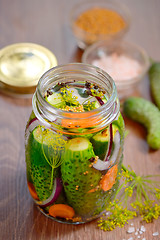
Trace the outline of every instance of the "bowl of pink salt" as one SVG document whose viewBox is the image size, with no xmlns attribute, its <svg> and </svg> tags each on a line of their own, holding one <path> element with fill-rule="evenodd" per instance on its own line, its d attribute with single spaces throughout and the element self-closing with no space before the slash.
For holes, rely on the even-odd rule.
<svg viewBox="0 0 160 240">
<path fill-rule="evenodd" d="M 102 69 L 108 73 L 113 79 L 117 87 L 118 94 L 120 99 L 132 94 L 137 87 L 145 76 L 149 67 L 149 57 L 144 49 L 134 44 L 127 42 L 122 41 L 118 45 L 104 40 L 105 41 L 100 41 L 92 45 L 85 50 L 82 56 L 82 62 L 96 66 Z"/>
</svg>

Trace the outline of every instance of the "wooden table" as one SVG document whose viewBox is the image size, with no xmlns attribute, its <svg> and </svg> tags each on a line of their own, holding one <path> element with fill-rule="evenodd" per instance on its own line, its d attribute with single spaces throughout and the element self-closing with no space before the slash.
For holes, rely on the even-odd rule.
<svg viewBox="0 0 160 240">
<path fill-rule="evenodd" d="M 97 228 L 97 220 L 83 225 L 76 226 L 57 223 L 45 217 L 34 205 L 27 188 L 25 170 L 24 135 L 24 129 L 32 108 L 31 103 L 31 98 L 20 98 L 12 97 L 1 92 L 0 95 L 0 240 L 7 240 L 83 240 L 116 240 L 129 239 L 132 235 L 134 239 L 138 239 L 134 234 L 130 235 L 125 233 L 130 225 L 123 228 L 118 228 L 111 232 L 104 232 Z M 29 0 L 25 1 L 17 0 L 0 0 L 0 49 L 7 45 L 19 42 L 31 42 L 43 45 L 53 51 L 57 57 L 59 65 L 70 62 L 80 62 L 82 52 L 77 48 L 76 43 L 69 28 L 68 21 L 68 15 L 71 8 L 78 0 Z M 156 60 L 160 59 L 160 0 L 122 0 L 130 8 L 132 22 L 130 30 L 125 38 L 145 48 L 150 56 Z M 130 131 L 125 141 L 124 154 L 124 163 L 131 165 L 138 174 L 160 174 L 160 151 L 154 151 L 150 150 L 146 142 L 146 130 L 139 124 L 125 118 L 126 128 Z M 156 239 L 160 239 L 160 234 L 157 238 L 152 236 L 153 232 L 160 231 L 160 219 L 151 224 L 144 224 L 146 231 L 143 235 L 147 240 Z M 148 78 L 146 77 L 134 94 L 143 97 L 147 99 L 151 99 L 150 94 Z M 133 221 L 135 228 L 142 226 L 138 218 Z"/>
</svg>

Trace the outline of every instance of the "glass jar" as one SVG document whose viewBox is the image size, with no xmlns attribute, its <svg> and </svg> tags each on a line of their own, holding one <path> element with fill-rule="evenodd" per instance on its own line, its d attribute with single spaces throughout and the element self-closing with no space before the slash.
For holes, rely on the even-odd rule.
<svg viewBox="0 0 160 240">
<path fill-rule="evenodd" d="M 32 100 L 33 109 L 25 130 L 26 168 L 28 188 L 32 198 L 43 214 L 59 222 L 78 224 L 87 222 L 99 217 L 104 212 L 108 202 L 112 200 L 118 187 L 118 173 L 121 169 L 124 133 L 124 122 L 119 110 L 120 105 L 117 96 L 115 83 L 109 75 L 100 69 L 90 65 L 78 63 L 74 63 L 55 67 L 46 72 L 40 79 L 35 93 Z"/>
</svg>

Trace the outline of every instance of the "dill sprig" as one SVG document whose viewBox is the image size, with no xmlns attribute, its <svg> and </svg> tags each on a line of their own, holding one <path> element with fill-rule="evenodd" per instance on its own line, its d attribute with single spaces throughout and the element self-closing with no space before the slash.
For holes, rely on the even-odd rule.
<svg viewBox="0 0 160 240">
<path fill-rule="evenodd" d="M 73 90 L 69 90 L 69 88 L 70 87 L 66 86 L 62 88 L 61 87 L 60 91 L 66 104 L 70 106 L 76 106 L 80 105 L 79 100 L 78 102 L 78 97 L 73 95 Z"/>
<path fill-rule="evenodd" d="M 59 167 L 62 163 L 61 153 L 64 149 L 66 142 L 63 138 L 61 134 L 56 134 L 49 130 L 48 129 L 42 130 L 42 128 L 41 127 L 42 145 L 42 150 L 44 157 L 46 161 L 50 166 L 52 168 L 50 186 L 50 188 L 51 190 L 53 186 L 54 170 Z"/>
<path fill-rule="evenodd" d="M 123 165 L 122 166 L 122 170 L 118 177 L 120 179 L 121 183 L 116 193 L 112 202 L 110 202 L 105 211 L 110 214 L 106 215 L 103 215 L 98 222 L 98 226 L 105 231 L 110 231 L 116 228 L 117 226 L 122 227 L 128 222 L 128 220 L 133 218 L 137 216 L 141 216 L 142 220 L 148 223 L 152 222 L 154 219 L 158 219 L 160 215 L 160 186 L 159 181 L 154 180 L 155 177 L 160 177 L 160 175 L 154 175 L 140 176 L 136 174 L 133 170 L 130 170 Z"/>
<path fill-rule="evenodd" d="M 115 200 L 112 202 L 110 202 L 106 209 L 108 216 L 104 215 L 103 215 L 98 222 L 98 227 L 105 231 L 111 231 L 117 227 L 122 227 L 127 223 L 129 219 L 132 219 L 137 215 L 135 211 L 131 211 L 126 208 L 123 207 L 121 203 Z"/>
</svg>

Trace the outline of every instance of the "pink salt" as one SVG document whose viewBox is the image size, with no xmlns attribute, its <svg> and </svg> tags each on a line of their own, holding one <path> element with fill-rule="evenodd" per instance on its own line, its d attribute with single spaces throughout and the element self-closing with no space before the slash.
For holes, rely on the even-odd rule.
<svg viewBox="0 0 160 240">
<path fill-rule="evenodd" d="M 108 56 L 106 55 L 101 56 L 100 58 L 93 61 L 92 64 L 102 69 L 108 73 L 115 81 L 122 80 L 126 80 L 137 77 L 140 74 L 141 70 L 141 65 L 135 60 L 131 58 L 126 55 L 119 55 L 115 53 L 112 54 Z"/>
</svg>

